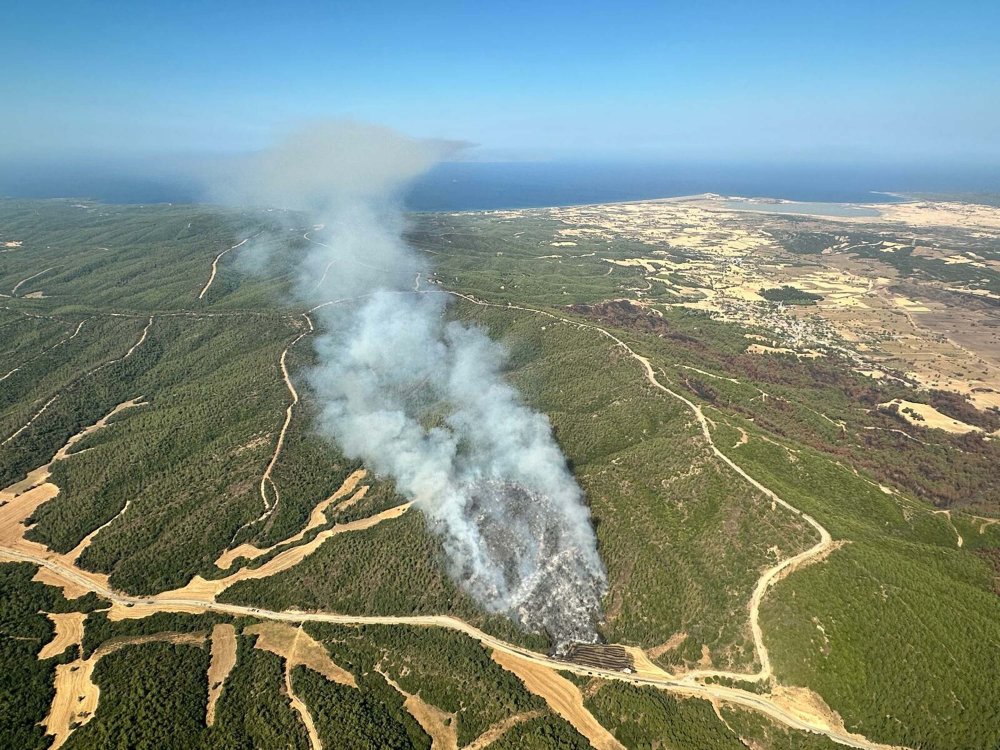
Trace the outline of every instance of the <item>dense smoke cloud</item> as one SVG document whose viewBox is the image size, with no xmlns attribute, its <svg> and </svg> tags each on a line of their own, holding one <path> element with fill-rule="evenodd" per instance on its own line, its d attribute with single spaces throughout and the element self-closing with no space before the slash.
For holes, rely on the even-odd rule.
<svg viewBox="0 0 1000 750">
<path fill-rule="evenodd" d="M 438 291 L 414 291 L 417 274 L 427 279 L 423 262 L 401 238 L 405 225 L 397 196 L 406 183 L 456 147 L 452 144 L 410 139 L 388 130 L 352 123 L 339 123 L 310 129 L 253 160 L 238 182 L 241 201 L 302 210 L 320 227 L 306 235 L 312 243 L 300 270 L 299 293 L 322 319 L 315 346 L 321 360 L 309 378 L 322 403 L 321 429 L 350 457 L 361 459 L 378 474 L 392 477 L 401 493 L 416 503 L 442 538 L 451 576 L 487 610 L 507 614 L 529 628 L 545 628 L 558 644 L 595 639 L 605 575 L 581 491 L 569 472 L 546 417 L 529 409 L 502 376 L 505 351 L 480 328 L 446 320 L 447 295 Z"/>
</svg>

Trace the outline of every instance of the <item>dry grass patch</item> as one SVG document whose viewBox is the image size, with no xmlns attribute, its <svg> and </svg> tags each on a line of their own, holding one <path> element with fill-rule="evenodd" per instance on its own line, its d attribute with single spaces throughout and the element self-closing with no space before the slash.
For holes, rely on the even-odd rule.
<svg viewBox="0 0 1000 750">
<path fill-rule="evenodd" d="M 255 648 L 265 650 L 282 657 L 291 668 L 302 665 L 322 675 L 332 682 L 357 688 L 357 684 L 354 675 L 335 664 L 324 647 L 300 628 L 277 622 L 263 622 L 246 629 L 245 634 L 257 636 Z"/>
<path fill-rule="evenodd" d="M 417 694 L 410 694 L 380 669 L 376 669 L 389 684 L 405 698 L 404 707 L 432 740 L 431 750 L 457 750 L 457 732 L 455 720 L 455 715 L 426 702 Z"/>
<path fill-rule="evenodd" d="M 236 663 L 237 655 L 237 645 L 234 625 L 222 622 L 214 627 L 211 636 L 211 659 L 208 671 L 208 698 L 206 712 L 206 723 L 208 727 L 214 724 L 217 701 L 220 697 L 227 678 Z"/>
<path fill-rule="evenodd" d="M 47 613 L 49 618 L 55 626 L 55 633 L 53 639 L 42 648 L 38 655 L 38 659 L 46 659 L 61 654 L 71 646 L 78 646 L 82 643 L 84 628 L 84 623 L 87 617 L 87 613 L 73 612 L 67 613 Z"/>
<path fill-rule="evenodd" d="M 624 746 L 584 707 L 582 694 L 577 686 L 551 669 L 531 662 L 515 655 L 494 649 L 490 657 L 500 666 L 514 674 L 523 682 L 528 691 L 544 699 L 551 709 L 569 723 L 598 750 L 625 750 Z"/>
<path fill-rule="evenodd" d="M 354 491 L 360 481 L 365 477 L 367 473 L 363 468 L 352 473 L 335 493 L 315 506 L 306 525 L 299 533 L 266 548 L 259 548 L 254 545 L 247 543 L 242 544 L 233 549 L 225 551 L 214 563 L 221 569 L 229 569 L 238 558 L 245 558 L 251 560 L 264 555 L 282 545 L 291 544 L 301 541 L 308 532 L 327 523 L 326 511 L 335 503 Z M 344 501 L 338 509 L 349 507 L 362 498 L 367 491 L 368 487 L 363 485 L 350 499 Z"/>
</svg>

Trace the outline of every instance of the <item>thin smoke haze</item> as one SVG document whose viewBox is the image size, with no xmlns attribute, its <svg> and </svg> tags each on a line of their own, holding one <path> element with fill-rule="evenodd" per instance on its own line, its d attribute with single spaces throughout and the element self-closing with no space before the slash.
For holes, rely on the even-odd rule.
<svg viewBox="0 0 1000 750">
<path fill-rule="evenodd" d="M 450 575 L 488 611 L 506 614 L 530 629 L 545 629 L 558 645 L 595 640 L 606 579 L 583 494 L 567 467 L 547 417 L 530 409 L 502 376 L 506 351 L 480 328 L 447 320 L 448 294 L 414 289 L 418 274 L 427 279 L 425 263 L 402 239 L 405 223 L 399 195 L 409 181 L 458 148 L 458 144 L 411 139 L 389 130 L 355 123 L 334 123 L 310 128 L 243 165 L 227 196 L 243 203 L 304 211 L 317 226 L 300 269 L 298 296 L 316 310 L 323 333 L 314 339 L 319 361 L 308 377 L 321 402 L 320 428 L 349 457 L 363 460 L 376 474 L 391 477 L 400 493 L 416 503 L 442 540 Z"/>
</svg>

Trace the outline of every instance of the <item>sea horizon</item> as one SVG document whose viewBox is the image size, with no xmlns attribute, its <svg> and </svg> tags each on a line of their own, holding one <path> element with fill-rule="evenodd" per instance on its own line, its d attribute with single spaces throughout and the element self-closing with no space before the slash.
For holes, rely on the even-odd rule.
<svg viewBox="0 0 1000 750">
<path fill-rule="evenodd" d="M 886 203 L 898 201 L 900 195 L 920 193 L 1000 193 L 998 171 L 982 166 L 940 168 L 899 165 L 804 165 L 673 162 L 541 161 L 479 162 L 443 162 L 412 182 L 402 197 L 406 209 L 413 212 L 456 212 L 535 208 L 656 200 L 712 193 L 728 197 L 758 198 L 813 203 Z M 0 198 L 60 198 L 90 200 L 113 204 L 213 204 L 197 180 L 182 173 L 156 168 L 146 171 L 135 165 L 65 164 L 54 162 L 0 165 Z"/>
</svg>

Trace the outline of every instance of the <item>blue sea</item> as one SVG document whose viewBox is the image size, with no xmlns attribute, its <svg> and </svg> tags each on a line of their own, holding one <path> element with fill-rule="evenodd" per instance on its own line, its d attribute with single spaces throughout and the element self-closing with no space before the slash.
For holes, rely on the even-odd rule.
<svg viewBox="0 0 1000 750">
<path fill-rule="evenodd" d="M 849 202 L 886 202 L 898 199 L 885 193 L 930 192 L 1000 192 L 1000 170 L 983 167 L 857 166 L 639 162 L 594 162 L 457 162 L 441 164 L 414 182 L 404 197 L 406 206 L 413 211 L 461 211 L 554 206 L 664 198 L 704 193 L 830 203 Z M 175 176 L 162 169 L 145 170 L 140 166 L 96 164 L 70 166 L 50 161 L 46 164 L 0 164 L 0 196 L 45 198 L 56 197 L 88 198 L 110 203 L 198 203 L 206 199 L 196 181 Z"/>
</svg>

